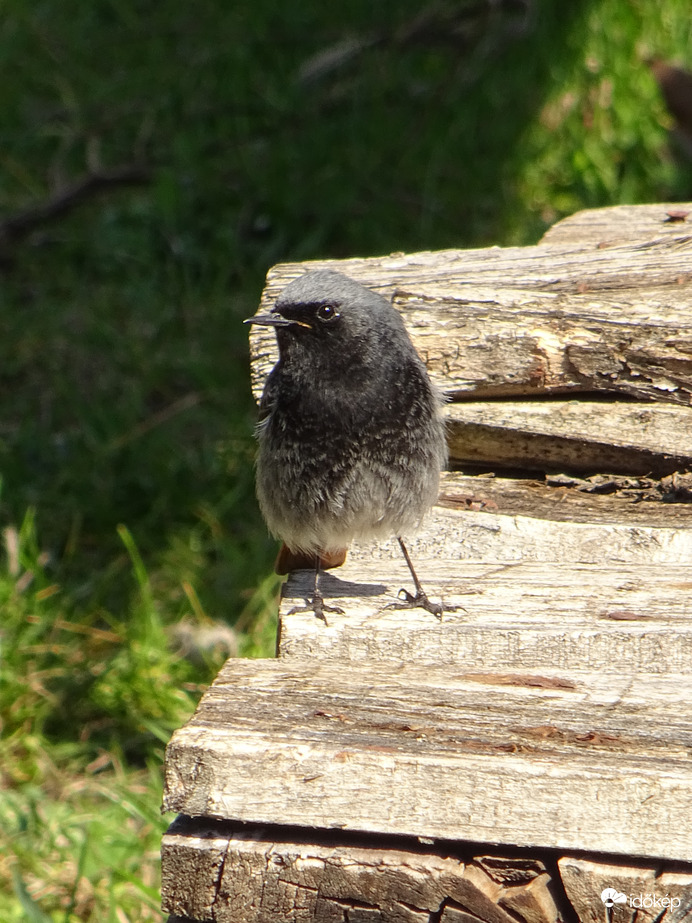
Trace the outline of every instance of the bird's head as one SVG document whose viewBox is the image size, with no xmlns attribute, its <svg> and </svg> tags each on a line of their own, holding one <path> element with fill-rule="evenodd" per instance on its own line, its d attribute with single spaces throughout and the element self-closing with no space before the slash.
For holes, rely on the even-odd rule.
<svg viewBox="0 0 692 923">
<path fill-rule="evenodd" d="M 388 341 L 406 341 L 407 337 L 403 323 L 398 314 L 383 297 L 338 272 L 327 270 L 316 270 L 300 276 L 283 289 L 270 312 L 258 314 L 246 320 L 249 324 L 275 327 L 282 361 L 295 361 L 305 356 L 318 365 L 326 363 L 341 366 L 374 361 Z"/>
</svg>

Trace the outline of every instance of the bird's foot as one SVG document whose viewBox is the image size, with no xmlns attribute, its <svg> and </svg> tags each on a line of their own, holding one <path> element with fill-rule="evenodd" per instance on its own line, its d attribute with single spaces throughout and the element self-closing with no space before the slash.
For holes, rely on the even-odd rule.
<svg viewBox="0 0 692 923">
<path fill-rule="evenodd" d="M 403 588 L 399 592 L 400 601 L 398 602 L 389 604 L 386 608 L 398 609 L 421 608 L 434 615 L 441 620 L 444 612 L 457 611 L 458 606 L 446 606 L 432 602 L 424 591 L 420 590 L 415 595 Z"/>
<path fill-rule="evenodd" d="M 321 619 L 325 624 L 325 626 L 330 627 L 325 613 L 330 612 L 338 614 L 344 614 L 344 610 L 336 606 L 330 606 L 326 604 L 323 597 L 319 594 L 315 594 L 311 600 L 306 600 L 306 605 L 294 607 L 289 611 L 289 615 L 300 612 L 313 612 L 316 618 Z"/>
</svg>

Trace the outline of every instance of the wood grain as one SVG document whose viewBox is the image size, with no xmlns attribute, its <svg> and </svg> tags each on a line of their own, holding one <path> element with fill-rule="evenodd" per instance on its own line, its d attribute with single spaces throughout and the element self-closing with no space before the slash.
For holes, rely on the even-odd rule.
<svg viewBox="0 0 692 923">
<path fill-rule="evenodd" d="M 680 821 L 692 813 L 692 681 L 690 676 L 583 674 L 562 671 L 487 673 L 409 664 L 327 663 L 309 660 L 228 662 L 202 700 L 194 718 L 173 736 L 166 753 L 165 810 L 254 823 L 291 824 L 310 827 L 445 838 L 572 850 L 588 847 L 591 851 L 686 860 L 692 853 L 692 826 Z"/>
<path fill-rule="evenodd" d="M 597 476 L 587 479 L 564 475 L 541 477 L 468 476 L 457 472 L 442 472 L 438 506 L 462 511 L 469 510 L 491 514 L 518 515 L 558 522 L 609 524 L 686 529 L 692 528 L 692 479 L 675 477 L 662 479 L 637 477 Z M 683 499 L 675 499 L 681 483 Z"/>
<path fill-rule="evenodd" d="M 662 476 L 692 467 L 692 407 L 588 400 L 463 402 L 448 405 L 445 410 L 450 460 L 452 464 L 473 464 L 525 470 L 587 472 L 615 472 L 628 474 Z"/>
<path fill-rule="evenodd" d="M 345 923 L 355 920 L 427 923 L 432 919 L 443 919 L 445 911 L 454 910 L 482 923 L 556 923 L 557 911 L 549 886 L 551 880 L 542 863 L 525 859 L 505 859 L 500 856 L 468 857 L 465 850 L 449 846 L 441 853 L 409 841 L 386 845 L 363 839 L 346 843 L 335 835 L 323 837 L 320 844 L 276 828 L 268 839 L 266 829 L 247 829 L 181 818 L 162 840 L 164 912 L 217 923 L 303 923 L 307 921 Z"/>
<path fill-rule="evenodd" d="M 414 342 L 436 383 L 453 398 L 524 396 L 565 393 L 616 393 L 633 398 L 690 404 L 692 384 L 692 236 L 687 226 L 674 226 L 674 232 L 602 249 L 576 248 L 572 245 L 540 244 L 533 247 L 434 252 L 275 266 L 269 273 L 261 307 L 267 310 L 286 283 L 311 268 L 335 268 L 386 295 L 401 312 Z M 257 398 L 277 355 L 272 331 L 254 327 L 250 335 L 253 389 Z"/>
<path fill-rule="evenodd" d="M 349 661 L 376 660 L 463 665 L 480 669 L 542 669 L 553 665 L 568 669 L 616 672 L 689 673 L 692 669 L 692 514 L 689 505 L 646 502 L 612 496 L 595 496 L 527 480 L 468 477 L 447 473 L 442 482 L 441 501 L 407 545 L 429 596 L 451 608 L 438 620 L 422 609 L 396 609 L 399 589 L 412 584 L 396 541 L 355 544 L 344 566 L 321 576 L 321 589 L 328 602 L 344 611 L 329 615 L 327 627 L 309 611 L 292 611 L 312 593 L 312 572 L 294 572 L 284 586 L 280 609 L 279 656 L 309 656 Z"/>
<path fill-rule="evenodd" d="M 310 612 L 291 612 L 298 599 L 287 597 L 282 603 L 278 649 L 281 658 L 308 657 L 341 662 L 394 662 L 461 666 L 471 669 L 592 669 L 620 675 L 636 670 L 661 675 L 668 672 L 689 674 L 692 669 L 692 576 L 688 568 L 672 568 L 667 574 L 657 567 L 538 566 L 522 565 L 501 568 L 470 567 L 465 572 L 467 593 L 454 596 L 432 579 L 425 583 L 431 599 L 459 603 L 458 612 L 446 612 L 440 622 L 421 609 L 388 609 L 398 586 L 411 586 L 404 573 L 386 596 L 370 598 L 350 596 L 330 581 L 322 587 L 328 602 L 341 606 L 346 614 L 330 613 L 327 627 Z M 311 591 L 307 574 L 302 585 L 295 588 L 297 598 Z"/>
<path fill-rule="evenodd" d="M 692 869 L 672 871 L 667 871 L 655 864 L 615 863 L 568 856 L 561 858 L 558 863 L 562 883 L 581 923 L 602 923 L 604 916 L 604 905 L 599 895 L 607 888 L 613 888 L 626 896 L 626 901 L 615 905 L 614 919 L 623 923 L 653 923 L 662 919 L 679 923 L 692 920 Z"/>
<path fill-rule="evenodd" d="M 638 240 L 652 241 L 680 236 L 685 233 L 692 233 L 692 214 L 684 221 L 671 220 L 669 213 L 677 213 L 690 210 L 690 206 L 678 203 L 658 203 L 650 205 L 625 205 L 583 210 L 561 220 L 548 229 L 541 240 L 541 244 L 569 245 L 576 248 L 591 249 L 631 243 Z"/>
</svg>

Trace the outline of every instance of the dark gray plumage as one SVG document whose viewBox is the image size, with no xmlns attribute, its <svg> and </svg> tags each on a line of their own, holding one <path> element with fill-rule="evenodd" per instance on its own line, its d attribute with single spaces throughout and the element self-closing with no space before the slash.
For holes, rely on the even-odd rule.
<svg viewBox="0 0 692 923">
<path fill-rule="evenodd" d="M 410 340 L 400 315 L 383 297 L 339 273 L 320 269 L 297 278 L 282 291 L 270 313 L 249 318 L 250 323 L 274 326 L 281 356 L 268 378 L 261 404 L 262 418 L 258 428 L 257 495 L 268 527 L 291 551 L 326 557 L 345 550 L 353 539 L 399 536 L 415 528 L 437 498 L 440 472 L 447 457 L 440 398 Z"/>
</svg>

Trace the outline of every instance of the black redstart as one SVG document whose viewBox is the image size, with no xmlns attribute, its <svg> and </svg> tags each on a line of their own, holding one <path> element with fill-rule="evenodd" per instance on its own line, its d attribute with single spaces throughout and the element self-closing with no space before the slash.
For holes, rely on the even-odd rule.
<svg viewBox="0 0 692 923">
<path fill-rule="evenodd" d="M 314 597 L 310 608 L 322 619 L 327 608 L 317 586 L 320 569 L 341 565 L 352 540 L 397 536 L 415 585 L 415 595 L 404 591 L 401 606 L 422 607 L 440 617 L 443 607 L 430 602 L 415 573 L 401 535 L 416 527 L 437 498 L 440 472 L 447 454 L 440 398 L 410 340 L 401 317 L 386 299 L 338 272 L 322 270 L 305 273 L 283 289 L 270 313 L 258 314 L 245 322 L 275 327 L 280 357 L 267 380 L 261 402 L 258 430 L 257 493 L 260 507 L 270 531 L 284 542 L 277 564 L 279 574 L 302 567 L 315 567 Z"/>
</svg>

